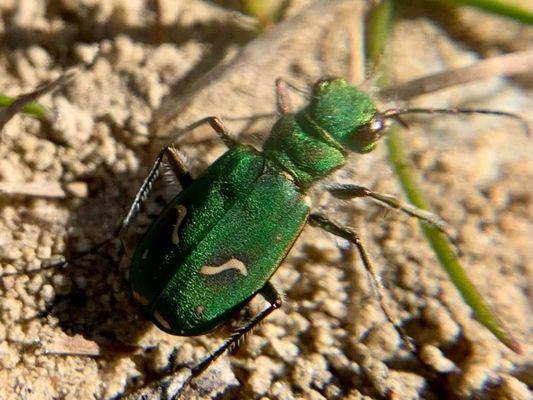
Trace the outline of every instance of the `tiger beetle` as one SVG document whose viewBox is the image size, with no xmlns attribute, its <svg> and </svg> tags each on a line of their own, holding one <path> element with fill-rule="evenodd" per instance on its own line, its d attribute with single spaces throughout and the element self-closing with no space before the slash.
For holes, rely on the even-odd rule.
<svg viewBox="0 0 533 400">
<path fill-rule="evenodd" d="M 479 113 L 511 117 L 525 122 L 520 116 L 500 111 L 465 109 L 395 109 L 379 112 L 369 96 L 340 78 L 326 78 L 314 83 L 309 104 L 298 113 L 293 112 L 284 80 L 276 81 L 277 105 L 280 116 L 262 147 L 262 151 L 236 141 L 217 117 L 207 117 L 181 131 L 188 132 L 204 124 L 209 124 L 229 149 L 199 176 L 193 179 L 179 150 L 172 144 L 162 149 L 141 186 L 126 216 L 112 237 L 94 247 L 99 247 L 113 239 L 121 237 L 134 219 L 158 176 L 164 158 L 183 189 L 164 209 L 147 230 L 133 253 L 130 272 L 131 294 L 142 310 L 159 328 L 170 334 L 184 336 L 204 335 L 231 319 L 235 312 L 244 308 L 258 292 L 268 302 L 269 306 L 236 330 L 227 341 L 191 368 L 182 388 L 207 368 L 226 351 L 236 346 L 242 337 L 283 304 L 281 295 L 269 281 L 284 259 L 306 224 L 320 228 L 353 244 L 357 250 L 377 295 L 381 309 L 410 349 L 415 351 L 408 337 L 394 319 L 383 302 L 383 288 L 367 253 L 356 231 L 335 222 L 325 215 L 311 211 L 306 193 L 315 184 L 345 165 L 350 152 L 363 154 L 373 151 L 392 119 L 402 123 L 401 115 L 412 113 Z M 445 222 L 432 213 L 401 202 L 393 196 L 380 194 L 362 186 L 337 184 L 325 188 L 335 197 L 345 199 L 360 197 L 368 197 L 432 225 L 448 235 Z"/>
</svg>

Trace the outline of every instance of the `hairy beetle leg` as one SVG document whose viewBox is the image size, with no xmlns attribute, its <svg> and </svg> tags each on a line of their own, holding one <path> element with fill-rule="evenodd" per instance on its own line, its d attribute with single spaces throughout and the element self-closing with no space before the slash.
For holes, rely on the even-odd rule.
<svg viewBox="0 0 533 400">
<path fill-rule="evenodd" d="M 354 198 L 370 197 L 383 206 L 402 212 L 434 227 L 444 234 L 454 246 L 458 255 L 463 255 L 457 239 L 457 235 L 452 233 L 452 229 L 448 223 L 435 213 L 422 209 L 401 201 L 395 196 L 388 194 L 382 194 L 362 186 L 354 184 L 337 184 L 325 187 L 334 197 L 346 200 Z"/>
</svg>

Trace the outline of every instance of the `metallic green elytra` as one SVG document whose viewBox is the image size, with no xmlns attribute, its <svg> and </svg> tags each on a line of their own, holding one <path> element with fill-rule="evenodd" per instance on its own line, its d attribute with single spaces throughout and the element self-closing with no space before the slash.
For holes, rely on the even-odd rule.
<svg viewBox="0 0 533 400">
<path fill-rule="evenodd" d="M 171 202 L 152 225 L 135 251 L 131 271 L 131 282 L 134 296 L 161 329 L 173 334 L 184 335 L 196 335 L 206 333 L 226 321 L 232 312 L 241 307 L 262 288 L 286 255 L 305 223 L 309 210 L 298 187 L 276 166 L 262 154 L 249 147 L 239 145 L 225 153 L 198 179 Z"/>
<path fill-rule="evenodd" d="M 369 123 L 375 115 L 375 108 L 370 98 L 341 79 L 320 80 L 315 86 L 309 106 L 297 114 L 284 114 L 275 125 L 261 152 L 247 146 L 235 144 L 188 187 L 172 200 L 144 235 L 133 256 L 130 277 L 133 296 L 143 309 L 163 331 L 179 335 L 198 335 L 208 332 L 227 320 L 234 311 L 243 307 L 266 283 L 285 257 L 307 221 L 310 209 L 304 200 L 306 188 L 344 165 L 348 150 L 366 152 L 373 148 L 374 137 L 361 129 Z M 358 136 L 362 130 L 364 134 L 362 138 Z"/>
</svg>

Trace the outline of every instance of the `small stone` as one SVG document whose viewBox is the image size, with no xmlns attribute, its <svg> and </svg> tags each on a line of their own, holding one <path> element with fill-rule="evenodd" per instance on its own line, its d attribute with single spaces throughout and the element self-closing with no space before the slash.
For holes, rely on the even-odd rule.
<svg viewBox="0 0 533 400">
<path fill-rule="evenodd" d="M 301 389 L 305 390 L 310 387 L 323 388 L 331 379 L 331 372 L 328 371 L 327 362 L 324 357 L 318 354 L 311 354 L 313 355 L 303 358 L 298 358 L 293 371 L 292 376 L 295 385 Z"/>
<path fill-rule="evenodd" d="M 327 299 L 322 302 L 321 308 L 327 313 L 333 317 L 340 320 L 346 318 L 347 310 L 345 304 L 339 301 L 332 299 Z"/>
<path fill-rule="evenodd" d="M 24 180 L 24 176 L 21 169 L 15 166 L 13 162 L 7 159 L 0 159 L 0 180 L 8 182 L 20 182 Z"/>
<path fill-rule="evenodd" d="M 239 386 L 240 384 L 235 375 L 230 365 L 228 357 L 223 357 L 219 359 L 212 365 L 201 375 L 197 379 L 195 385 L 202 396 L 202 398 L 217 398 L 221 393 L 229 388 Z M 185 391 L 182 398 L 186 399 L 192 397 L 187 395 Z"/>
<path fill-rule="evenodd" d="M 2 286 L 6 292 L 10 290 L 14 287 L 15 283 L 15 276 L 3 276 L 1 279 Z M 10 273 L 15 273 L 16 271 L 14 267 L 10 265 L 8 265 L 4 270 L 3 274 Z"/>
<path fill-rule="evenodd" d="M 282 364 L 274 362 L 269 358 L 265 356 L 259 356 L 254 362 L 256 368 L 252 373 L 248 382 L 250 384 L 253 391 L 257 396 L 261 396 L 267 393 L 268 389 L 271 387 L 273 378 L 279 376 L 283 369 Z"/>
<path fill-rule="evenodd" d="M 26 58 L 18 58 L 16 61 L 16 71 L 21 80 L 26 86 L 30 87 L 34 87 L 38 85 L 38 79 L 35 73 L 34 67 L 30 63 Z"/>
<path fill-rule="evenodd" d="M 27 55 L 29 60 L 35 67 L 42 68 L 48 68 L 52 65 L 52 61 L 50 55 L 41 47 L 35 45 L 30 47 L 27 51 Z"/>
<path fill-rule="evenodd" d="M 489 372 L 485 366 L 482 365 L 470 366 L 465 372 L 456 388 L 457 393 L 462 397 L 470 397 L 474 391 L 481 390 L 489 379 Z"/>
<path fill-rule="evenodd" d="M 460 332 L 460 328 L 456 322 L 451 317 L 445 308 L 435 300 L 432 299 L 428 301 L 427 305 L 423 311 L 423 315 L 426 321 L 437 328 L 438 332 L 438 338 L 439 342 L 448 343 L 454 342 Z"/>
<path fill-rule="evenodd" d="M 472 352 L 463 362 L 462 367 L 463 374 L 458 379 L 453 387 L 455 392 L 462 397 L 471 397 L 473 393 L 482 390 L 487 383 L 494 377 L 496 370 L 500 367 L 501 361 L 501 354 L 498 350 L 487 343 L 477 342 L 475 347 L 473 347 Z"/>
<path fill-rule="evenodd" d="M 34 295 L 39 292 L 43 284 L 43 276 L 39 274 L 36 274 L 30 281 L 27 285 L 27 289 L 30 294 Z"/>
<path fill-rule="evenodd" d="M 503 400 L 531 400 L 531 393 L 526 383 L 523 382 L 512 376 L 508 375 L 504 375 L 502 378 L 501 384 L 498 389 L 496 398 Z"/>
<path fill-rule="evenodd" d="M 287 315 L 287 319 L 289 322 L 288 331 L 292 334 L 299 335 L 307 331 L 311 325 L 308 319 L 302 315 L 296 312 L 292 312 Z"/>
<path fill-rule="evenodd" d="M 78 59 L 87 65 L 91 64 L 97 54 L 99 49 L 98 45 L 94 44 L 77 44 L 74 49 L 74 51 Z"/>
<path fill-rule="evenodd" d="M 263 336 L 269 338 L 278 338 L 283 337 L 286 335 L 286 331 L 281 327 L 275 325 L 271 323 L 265 323 L 261 328 Z"/>
<path fill-rule="evenodd" d="M 36 255 L 35 253 L 35 249 L 32 248 L 28 246 L 24 246 L 22 249 L 22 258 L 24 259 L 25 263 L 29 263 L 33 261 L 34 260 Z"/>
<path fill-rule="evenodd" d="M 42 286 L 40 294 L 42 299 L 46 302 L 49 302 L 54 299 L 55 295 L 55 292 L 53 286 L 49 284 L 46 284 Z"/>
<path fill-rule="evenodd" d="M 312 328 L 312 333 L 314 341 L 315 346 L 328 350 L 334 345 L 335 339 L 332 334 L 330 326 L 317 326 Z"/>
<path fill-rule="evenodd" d="M 325 390 L 326 398 L 329 399 L 338 399 L 342 398 L 342 391 L 338 386 L 334 385 L 328 385 Z"/>
<path fill-rule="evenodd" d="M 275 400 L 293 400 L 295 399 L 294 395 L 291 390 L 289 385 L 286 382 L 278 381 L 271 386 L 271 393 Z"/>
<path fill-rule="evenodd" d="M 22 308 L 22 304 L 19 300 L 11 299 L 4 299 L 0 305 L 3 315 L 11 320 L 19 320 L 21 317 Z"/>
<path fill-rule="evenodd" d="M 54 110 L 56 110 L 57 116 L 53 122 L 54 127 L 54 131 L 59 137 L 57 138 L 73 147 L 87 143 L 93 131 L 94 126 L 94 122 L 90 113 L 80 108 L 62 96 L 58 96 L 54 98 Z"/>
<path fill-rule="evenodd" d="M 457 369 L 456 365 L 450 360 L 445 357 L 440 350 L 440 349 L 435 346 L 431 345 L 424 345 L 420 351 L 420 355 L 424 362 L 433 367 L 437 371 L 441 373 L 449 373 Z"/>
<path fill-rule="evenodd" d="M 42 245 L 38 247 L 36 251 L 36 254 L 39 259 L 44 260 L 50 259 L 50 258 L 52 254 L 51 247 L 47 246 L 42 246 Z"/>
<path fill-rule="evenodd" d="M 288 363 L 292 363 L 299 354 L 299 348 L 293 343 L 287 340 L 281 340 L 276 338 L 272 338 L 270 342 L 271 347 L 276 356 L 280 358 L 284 361 Z"/>
<path fill-rule="evenodd" d="M 378 390 L 381 396 L 386 397 L 392 387 L 389 381 L 389 370 L 386 364 L 366 354 L 360 364 L 363 369 L 365 374 L 372 383 L 375 389 Z"/>
<path fill-rule="evenodd" d="M 386 322 L 377 325 L 370 329 L 364 342 L 375 357 L 381 359 L 386 359 L 391 357 L 396 353 L 399 348 L 400 343 L 400 339 L 393 326 L 390 323 Z"/>
<path fill-rule="evenodd" d="M 390 381 L 389 394 L 396 393 L 394 398 L 409 399 L 419 399 L 427 383 L 423 377 L 417 374 L 408 372 L 392 370 L 390 372 Z"/>
<path fill-rule="evenodd" d="M 120 35 L 115 39 L 114 43 L 116 54 L 114 61 L 114 66 L 118 68 L 122 68 L 127 70 L 141 63 L 145 57 L 144 50 L 143 46 L 137 42 L 133 42 L 129 36 L 125 35 Z"/>
<path fill-rule="evenodd" d="M 2 231 L 0 234 L 0 259 L 7 261 L 13 261 L 18 259 L 22 256 L 22 252 L 14 245 L 12 234 L 8 231 Z"/>
<path fill-rule="evenodd" d="M 70 194 L 76 197 L 80 198 L 84 198 L 88 196 L 88 192 L 89 192 L 87 184 L 84 182 L 71 182 L 65 186 L 65 188 L 68 192 Z"/>
<path fill-rule="evenodd" d="M 71 289 L 71 282 L 69 278 L 63 275 L 55 275 L 52 279 L 53 284 L 55 289 L 55 292 L 59 294 L 66 294 L 70 293 Z"/>
<path fill-rule="evenodd" d="M 13 368 L 17 366 L 20 361 L 20 356 L 16 350 L 9 347 L 7 342 L 2 342 L 0 345 L 0 367 L 4 370 L 8 370 Z"/>
</svg>

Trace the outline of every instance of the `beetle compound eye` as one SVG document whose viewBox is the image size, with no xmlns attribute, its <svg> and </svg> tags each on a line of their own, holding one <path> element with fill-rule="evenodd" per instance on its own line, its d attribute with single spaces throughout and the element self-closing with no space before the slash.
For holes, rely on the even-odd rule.
<svg viewBox="0 0 533 400">
<path fill-rule="evenodd" d="M 376 143 L 382 135 L 383 130 L 385 126 L 383 119 L 377 118 L 358 128 L 349 136 L 346 144 L 350 150 L 359 153 L 366 153 L 372 151 L 376 147 Z"/>
<path fill-rule="evenodd" d="M 369 125 L 369 129 L 375 133 L 379 132 L 385 128 L 383 119 L 379 118 L 375 118 L 377 119 L 372 120 L 370 124 Z"/>
</svg>

